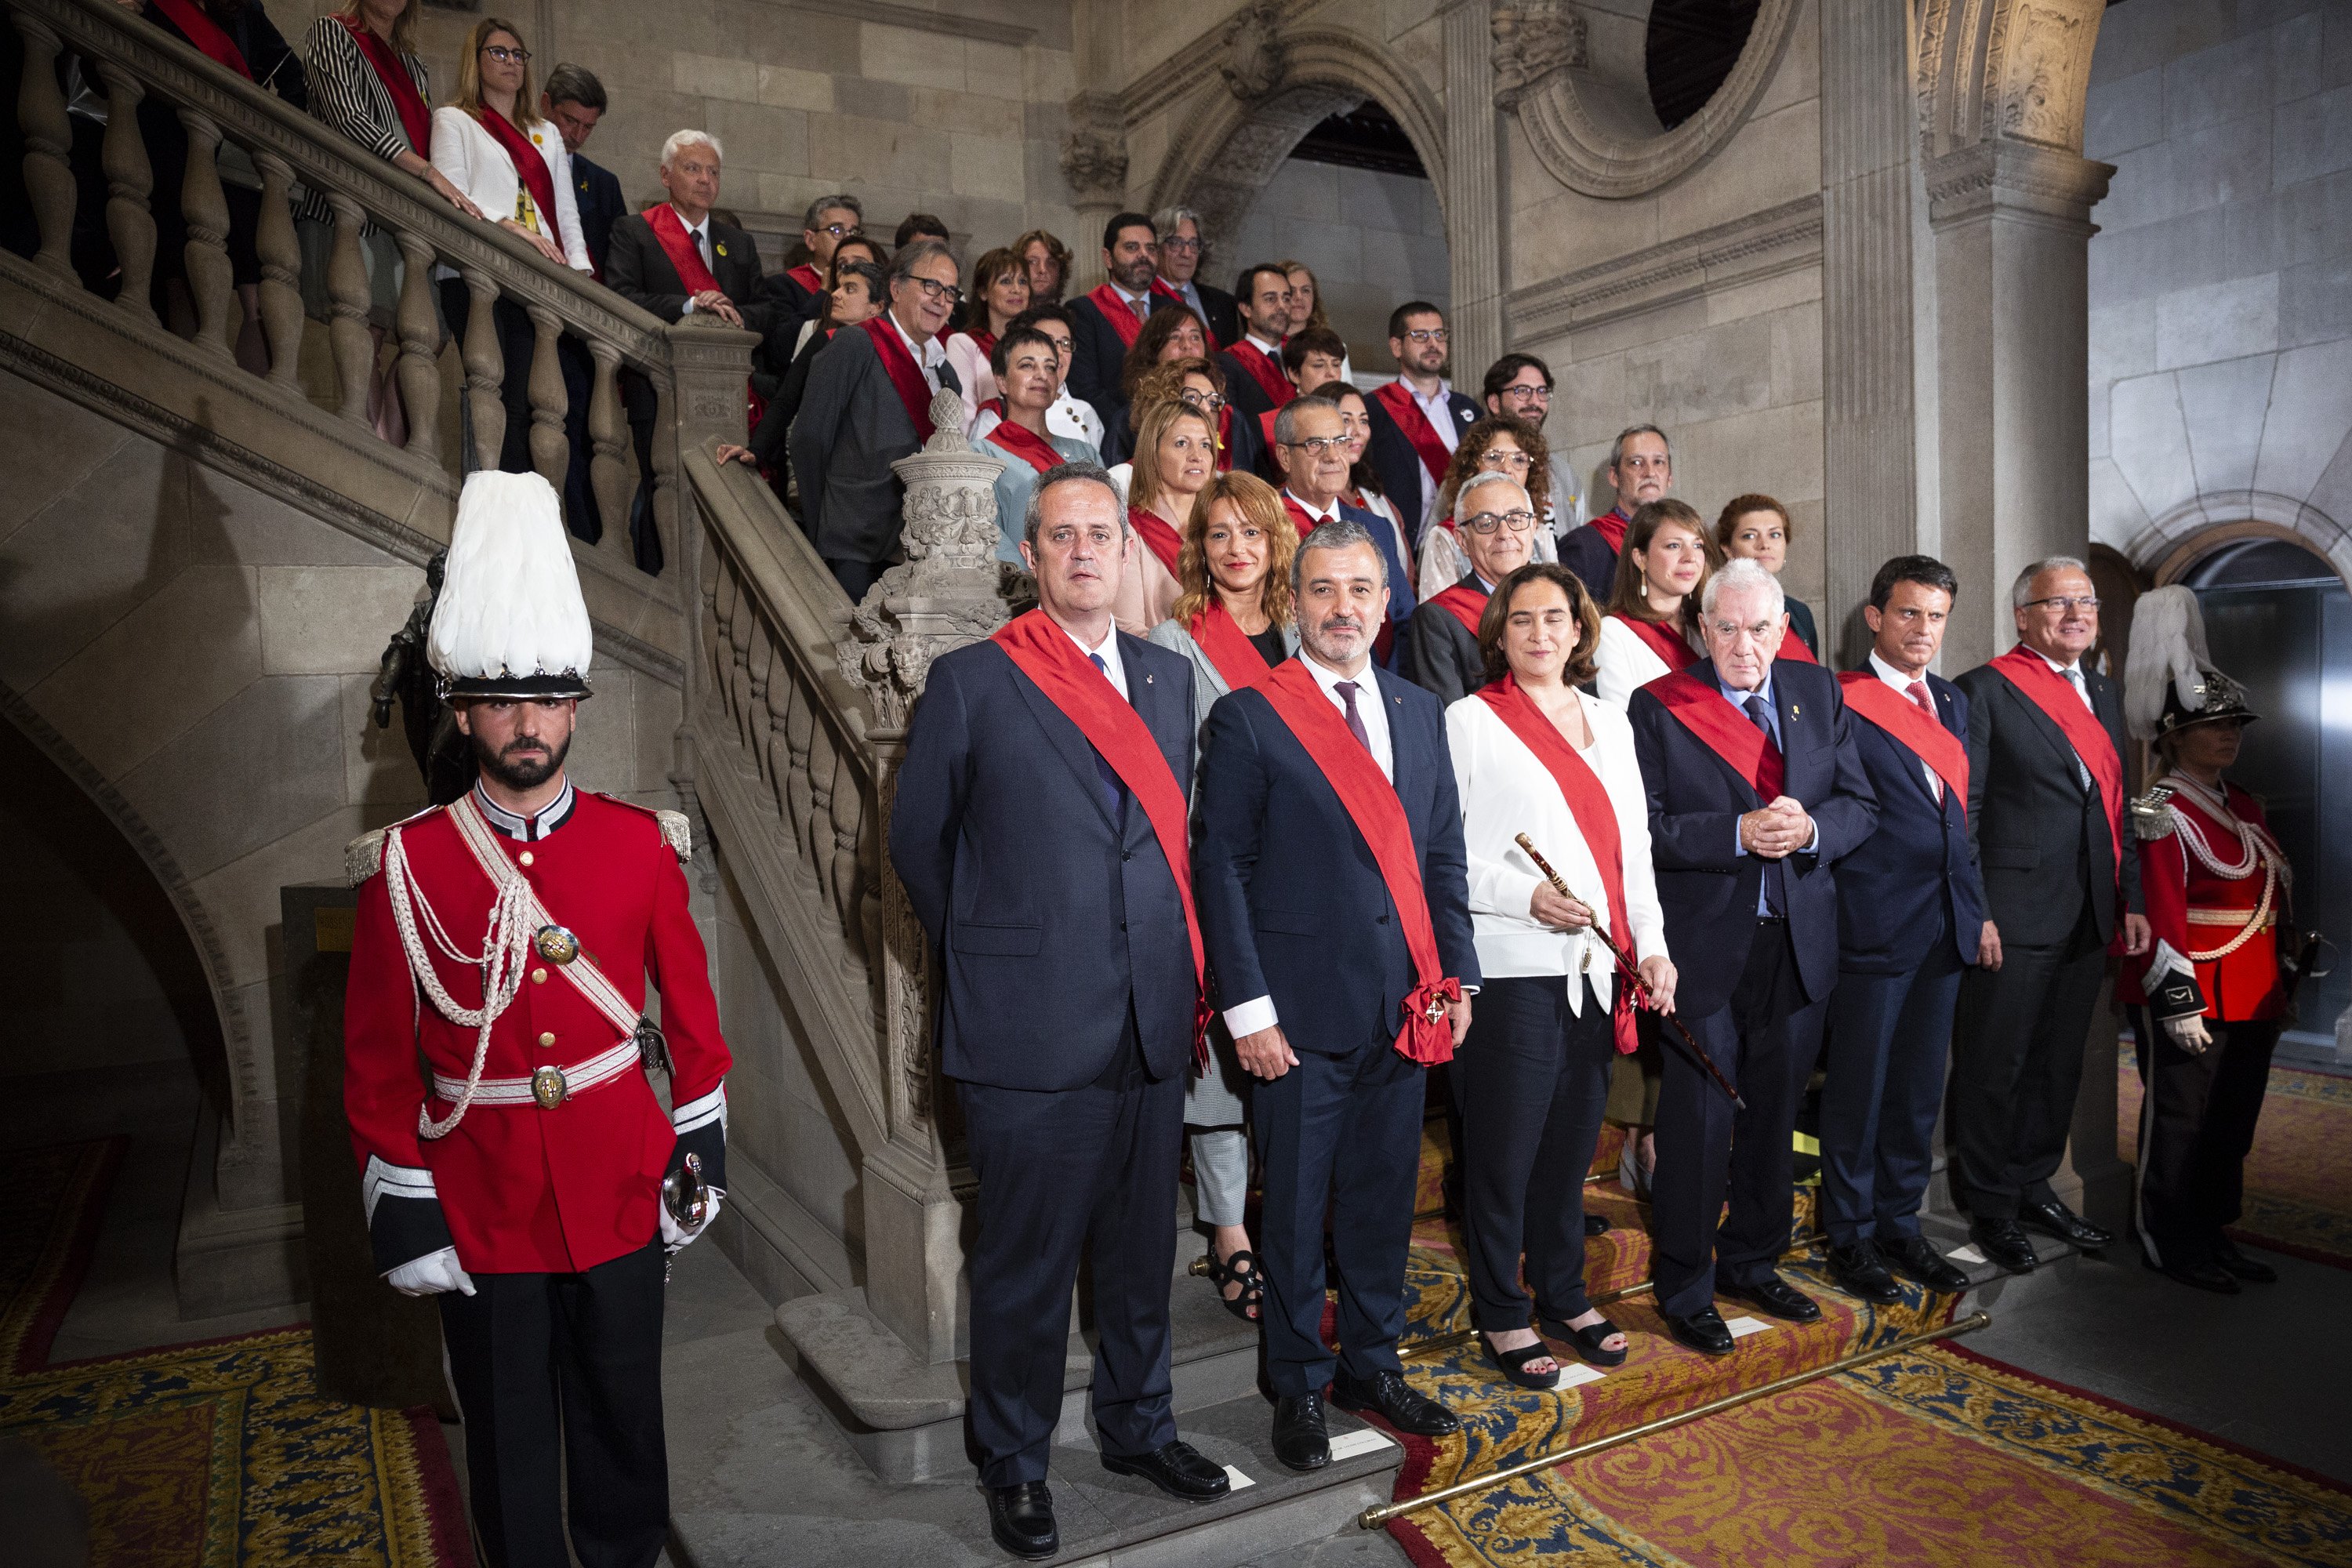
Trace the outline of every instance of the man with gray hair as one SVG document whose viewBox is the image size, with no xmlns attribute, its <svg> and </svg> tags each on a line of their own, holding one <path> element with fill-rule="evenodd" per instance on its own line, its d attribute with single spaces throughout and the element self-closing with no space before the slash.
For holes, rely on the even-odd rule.
<svg viewBox="0 0 2352 1568">
<path fill-rule="evenodd" d="M 841 193 L 818 195 L 805 209 L 801 237 L 809 258 L 770 279 L 772 293 L 794 321 L 817 320 L 824 314 L 825 278 L 835 252 L 843 240 L 863 237 L 863 205 L 855 195 Z"/>
<path fill-rule="evenodd" d="M 1152 216 L 1160 239 L 1152 292 L 1188 306 L 1205 324 L 1210 336 L 1209 356 L 1214 358 L 1223 346 L 1239 342 L 1241 328 L 1234 297 L 1198 280 L 1198 270 L 1206 258 L 1207 244 L 1199 213 L 1186 206 L 1171 205 Z"/>
<path fill-rule="evenodd" d="M 888 272 L 888 305 L 881 314 L 841 331 L 816 354 L 789 439 L 790 464 L 798 479 L 803 525 L 846 594 L 861 599 L 898 551 L 903 485 L 891 465 L 919 449 L 933 433 L 931 402 L 942 389 L 961 391 L 940 338 L 962 299 L 958 265 L 945 245 L 924 239 L 899 249 Z"/>
<path fill-rule="evenodd" d="M 1561 537 L 1558 559 L 1577 573 L 1601 605 L 1610 600 L 1627 529 L 1641 506 L 1664 498 L 1672 489 L 1672 463 L 1669 439 L 1658 426 L 1644 423 L 1628 427 L 1613 440 L 1605 472 L 1616 494 L 1612 509 Z"/>
<path fill-rule="evenodd" d="M 1460 580 L 1425 600 L 1413 613 L 1405 673 L 1448 705 L 1486 685 L 1484 657 L 1479 650 L 1478 631 L 1490 596 L 1504 579 L 1531 559 L 1538 522 L 1526 488 L 1505 474 L 1486 470 L 1468 479 L 1454 499 L 1454 523 L 1468 563 Z"/>
<path fill-rule="evenodd" d="M 2111 948 L 2136 957 L 2150 946 L 2136 855 L 2126 837 L 2121 692 L 2088 658 L 2099 638 L 2099 596 L 2082 560 L 2062 554 L 2035 563 L 2018 576 L 2011 595 L 2018 645 L 1954 682 L 1969 700 L 1969 835 L 1981 868 L 1991 944 L 2000 964 L 1970 970 L 1960 982 L 1947 1113 L 1951 1194 L 1970 1216 L 1970 1237 L 1990 1261 L 2017 1275 L 2039 1263 L 2026 1228 L 2095 1252 L 2113 1237 L 2064 1205 L 2050 1183 L 2064 1155 L 2090 1025 Z"/>
<path fill-rule="evenodd" d="M 1657 1307 L 1675 1339 L 1710 1356 L 1730 1354 L 1734 1338 L 1713 1303 L 1718 1293 L 1789 1321 L 1815 1321 L 1820 1308 L 1777 1274 L 1792 1221 L 1791 1137 L 1803 1083 L 1818 1051 L 1821 1017 L 1838 976 L 1839 936 L 1833 864 L 1871 835 L 1878 813 L 1835 675 L 1817 665 L 1774 661 L 1788 624 L 1778 580 L 1754 562 L 1736 559 L 1712 576 L 1702 593 L 1701 629 L 1709 658 L 1636 689 L 1627 710 L 1649 802 L 1653 858 L 1670 949 L 1710 958 L 1681 968 L 1675 1005 L 1690 1033 L 1746 1103 L 1738 1107 L 1696 1061 L 1668 1049 L 1657 1116 L 1653 1218 Z"/>
<path fill-rule="evenodd" d="M 977 1191 L 971 1256 L 970 1426 L 996 1542 L 1024 1560 L 1054 1556 L 1061 1545 L 1046 1470 L 1063 1406 L 1070 1306 L 1082 1259 L 1090 1262 L 1097 1344 L 1091 1401 L 1105 1468 L 1141 1477 L 1179 1500 L 1207 1502 L 1230 1490 L 1228 1475 L 1179 1438 L 1172 1409 L 1170 1287 L 1185 1084 L 1195 1062 L 1203 956 L 1186 843 L 1195 714 L 1186 659 L 1117 629 L 1111 606 L 1135 548 L 1119 496 L 1100 466 L 1072 462 L 1045 471 L 1030 499 L 1021 551 L 1037 583 L 1038 605 L 984 641 L 941 655 L 913 712 L 888 832 L 891 860 L 938 954 L 940 1060 L 958 1096 Z"/>
</svg>

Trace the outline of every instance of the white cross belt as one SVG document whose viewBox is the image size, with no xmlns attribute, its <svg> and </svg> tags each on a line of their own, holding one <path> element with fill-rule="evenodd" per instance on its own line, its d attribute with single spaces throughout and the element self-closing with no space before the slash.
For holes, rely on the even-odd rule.
<svg viewBox="0 0 2352 1568">
<path fill-rule="evenodd" d="M 562 1068 L 544 1067 L 528 1078 L 482 1078 L 475 1087 L 471 1102 L 477 1105 L 537 1105 L 549 1110 L 566 1100 L 621 1077 L 639 1064 L 640 1047 L 633 1037 L 584 1061 Z M 432 1078 L 433 1089 L 437 1098 L 454 1104 L 465 1093 L 467 1081 L 435 1073 Z"/>
</svg>

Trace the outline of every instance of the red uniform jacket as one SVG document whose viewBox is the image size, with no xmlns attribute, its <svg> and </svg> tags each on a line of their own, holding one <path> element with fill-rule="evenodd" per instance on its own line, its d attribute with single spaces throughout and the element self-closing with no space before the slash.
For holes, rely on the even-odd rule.
<svg viewBox="0 0 2352 1568">
<path fill-rule="evenodd" d="M 2139 843 L 2142 888 L 2153 937 L 2185 955 L 2219 949 L 2238 935 L 2243 919 L 2226 923 L 2189 922 L 2189 910 L 2252 912 L 2260 905 L 2266 875 L 2259 857 L 2247 875 L 2229 880 L 2213 875 L 2184 845 L 2180 831 Z M 2218 1022 L 2246 1022 L 2278 1017 L 2284 1003 L 2277 941 L 2277 922 L 2285 917 L 2286 890 L 2283 885 L 2273 894 L 2267 925 L 2222 959 L 2194 963 L 2198 984 L 2208 1004 L 2204 1016 Z M 2216 858 L 2231 865 L 2245 858 L 2236 829 L 2212 815 L 2184 791 L 2173 795 L 2169 803 L 2200 829 Z M 2267 831 L 2263 807 L 2252 795 L 2225 783 L 2230 809 L 2244 821 Z M 2144 1002 L 2142 963 L 2135 960 L 2125 963 L 2119 987 L 2124 1002 Z"/>
<path fill-rule="evenodd" d="M 447 1136 L 425 1141 L 417 1130 L 432 1072 L 463 1082 L 471 1064 L 478 1031 L 449 1022 L 415 988 L 380 868 L 360 888 L 346 1006 L 346 1107 L 363 1177 L 379 1268 L 388 1269 L 453 1242 L 468 1272 L 578 1272 L 646 1246 L 656 1235 L 658 1188 L 678 1139 L 643 1071 L 635 1068 L 549 1108 L 475 1103 Z M 704 946 L 690 915 L 681 864 L 653 812 L 583 790 L 562 821 L 543 813 L 532 842 L 494 836 L 556 921 L 569 928 L 624 998 L 643 1009 L 648 976 L 660 992 L 679 1129 L 717 1116 L 730 1058 L 721 1037 Z M 484 1078 L 527 1078 L 540 1066 L 572 1067 L 615 1045 L 621 1032 L 572 985 L 534 953 L 514 1000 L 493 1026 Z M 401 826 L 410 869 L 454 947 L 479 953 L 496 891 L 443 808 Z M 418 914 L 419 935 L 449 996 L 462 1008 L 481 1005 L 482 971 L 447 959 Z M 430 1110 L 444 1120 L 452 1106 L 436 1095 Z"/>
</svg>

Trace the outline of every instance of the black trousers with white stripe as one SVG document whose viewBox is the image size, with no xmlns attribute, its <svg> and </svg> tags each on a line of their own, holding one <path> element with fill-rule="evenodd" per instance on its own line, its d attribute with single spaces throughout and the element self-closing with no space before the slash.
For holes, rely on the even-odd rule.
<svg viewBox="0 0 2352 1568">
<path fill-rule="evenodd" d="M 2185 1051 L 2141 1009 L 2132 1010 L 2137 1058 L 2144 1089 L 2138 1151 L 2137 1221 L 2145 1251 L 2159 1264 L 2192 1267 L 2212 1263 L 2215 1245 L 2242 1212 L 2244 1160 L 2252 1147 L 2280 1026 L 2276 1020 L 2226 1023 L 2208 1019 L 2212 1043 L 2201 1055 Z"/>
</svg>

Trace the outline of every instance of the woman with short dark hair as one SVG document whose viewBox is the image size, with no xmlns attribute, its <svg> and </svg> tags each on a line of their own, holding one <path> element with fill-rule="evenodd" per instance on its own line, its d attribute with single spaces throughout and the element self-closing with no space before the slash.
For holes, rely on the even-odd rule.
<svg viewBox="0 0 2352 1568">
<path fill-rule="evenodd" d="M 1748 493 L 1735 498 L 1724 507 L 1715 526 L 1714 542 L 1722 559 L 1753 558 L 1777 579 L 1785 566 L 1794 529 L 1787 508 L 1768 494 Z M 1799 641 L 1794 647 L 1785 639 L 1777 657 L 1818 663 L 1821 648 L 1815 619 L 1808 605 L 1784 591 L 1784 605 L 1789 617 L 1789 630 Z"/>
</svg>

